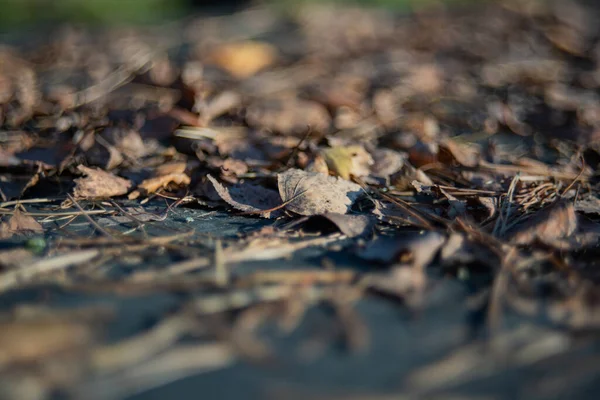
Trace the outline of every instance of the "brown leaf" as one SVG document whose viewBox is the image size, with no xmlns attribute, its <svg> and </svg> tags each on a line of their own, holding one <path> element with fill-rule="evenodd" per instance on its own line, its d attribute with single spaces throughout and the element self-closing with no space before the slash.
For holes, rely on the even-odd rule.
<svg viewBox="0 0 600 400">
<path fill-rule="evenodd" d="M 185 172 L 187 165 L 185 162 L 172 162 L 164 164 L 158 166 L 154 173 L 155 176 L 163 176 L 171 174 L 180 174 Z"/>
<path fill-rule="evenodd" d="M 136 199 L 142 192 L 146 194 L 154 193 L 161 189 L 164 189 L 176 187 L 181 187 L 189 185 L 191 181 L 189 176 L 184 173 L 170 173 L 170 174 L 159 176 L 145 180 L 138 185 L 138 189 L 129 194 L 129 199 Z"/>
<path fill-rule="evenodd" d="M 33 217 L 23 214 L 19 208 L 16 208 L 13 214 L 9 220 L 7 225 L 7 229 L 10 234 L 20 234 L 37 233 L 41 233 L 44 231 L 42 227 Z"/>
<path fill-rule="evenodd" d="M 242 42 L 224 44 L 216 48 L 209 54 L 208 61 L 222 68 L 235 77 L 241 79 L 249 77 L 274 63 L 277 57 L 277 50 L 272 46 L 266 43 L 254 41 L 244 41 Z"/>
<path fill-rule="evenodd" d="M 335 213 L 326 213 L 321 216 L 331 221 L 345 236 L 354 237 L 364 236 L 372 232 L 374 224 L 374 219 L 366 215 L 351 215 Z"/>
<path fill-rule="evenodd" d="M 127 193 L 132 184 L 129 180 L 117 176 L 111 173 L 95 168 L 90 168 L 80 165 L 76 168 L 87 177 L 75 179 L 76 185 L 73 194 L 76 199 L 87 199 L 108 198 L 123 195 Z"/>
<path fill-rule="evenodd" d="M 19 125 L 32 116 L 34 110 L 40 99 L 40 93 L 36 74 L 31 65 L 26 61 L 17 56 L 14 52 L 9 49 L 4 47 L 0 47 L 0 105 L 7 104 L 12 101 L 16 102 L 19 106 L 18 108 L 9 113 L 7 119 L 10 125 L 15 126 Z"/>
<path fill-rule="evenodd" d="M 455 162 L 462 166 L 469 167 L 474 167 L 478 165 L 479 157 L 479 153 L 474 148 L 461 145 L 450 139 L 448 139 L 440 143 L 438 158 L 442 163 L 449 164 Z"/>
<path fill-rule="evenodd" d="M 208 174 L 208 178 L 221 198 L 230 205 L 236 209 L 246 212 L 252 212 L 267 218 L 274 218 L 282 215 L 282 210 L 260 212 L 264 210 L 269 210 L 281 204 L 281 200 L 279 195 L 276 191 L 265 188 L 261 186 L 250 184 L 238 184 L 227 188 L 220 183 Z"/>
<path fill-rule="evenodd" d="M 578 222 L 576 213 L 572 202 L 561 200 L 538 212 L 515 228 L 507 233 L 514 243 L 524 245 L 531 244 L 538 241 L 547 245 L 560 247 L 561 243 L 568 239 L 576 230 Z"/>
<path fill-rule="evenodd" d="M 348 211 L 353 203 L 360 195 L 362 191 L 361 186 L 343 179 L 312 172 L 307 172 L 296 169 L 291 169 L 283 173 L 278 174 L 278 182 L 279 192 L 283 201 L 289 202 L 286 206 L 287 209 L 301 215 L 311 215 L 324 214 L 330 212 L 344 214 Z"/>
<path fill-rule="evenodd" d="M 445 241 L 445 237 L 439 233 L 435 232 L 428 232 L 421 234 L 414 232 L 410 232 L 400 236 L 395 237 L 387 236 L 381 236 L 372 241 L 363 249 L 357 254 L 362 258 L 366 260 L 386 263 L 399 263 L 408 264 L 415 268 L 425 268 L 433 259 L 442 245 Z"/>
<path fill-rule="evenodd" d="M 253 127 L 257 127 L 283 133 L 297 133 L 305 132 L 308 126 L 315 132 L 325 132 L 329 127 L 331 123 L 331 118 L 326 108 L 322 105 L 316 102 L 299 99 L 294 96 L 288 95 L 282 95 L 280 96 L 263 99 L 254 102 L 247 108 L 246 119 L 249 125 Z"/>
<path fill-rule="evenodd" d="M 406 156 L 399 152 L 388 149 L 376 149 L 372 154 L 374 163 L 371 167 L 371 174 L 376 177 L 387 178 L 400 170 L 405 164 L 406 160 Z"/>
<path fill-rule="evenodd" d="M 45 357 L 76 348 L 91 342 L 93 336 L 89 327 L 83 324 L 59 320 L 33 320 L 29 321 L 17 321 L 0 324 L 0 368 L 16 363 L 36 362 Z"/>
</svg>

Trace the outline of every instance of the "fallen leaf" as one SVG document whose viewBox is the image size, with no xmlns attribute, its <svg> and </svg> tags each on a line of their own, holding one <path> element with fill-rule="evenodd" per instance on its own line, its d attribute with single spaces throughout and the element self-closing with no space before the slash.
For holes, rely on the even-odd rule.
<svg viewBox="0 0 600 400">
<path fill-rule="evenodd" d="M 33 217 L 23 214 L 19 208 L 16 208 L 13 214 L 9 220 L 7 224 L 1 224 L 5 226 L 0 229 L 1 235 L 8 235 L 4 237 L 9 237 L 13 234 L 20 234 L 41 233 L 44 231 L 42 227 Z"/>
<path fill-rule="evenodd" d="M 230 43 L 222 45 L 212 50 L 208 57 L 208 62 L 216 65 L 230 73 L 234 77 L 242 79 L 252 76 L 261 70 L 273 64 L 277 57 L 277 52 L 276 48 L 267 43 L 255 41 L 241 41 L 243 42 Z"/>
<path fill-rule="evenodd" d="M 162 176 L 172 174 L 180 174 L 185 172 L 187 166 L 185 162 L 173 162 L 159 165 L 154 173 L 155 176 Z"/>
<path fill-rule="evenodd" d="M 406 160 L 406 156 L 396 151 L 388 149 L 377 149 L 372 153 L 373 163 L 371 166 L 371 175 L 382 178 L 387 178 L 399 171 L 405 164 Z"/>
<path fill-rule="evenodd" d="M 0 269 L 14 269 L 25 266 L 30 263 L 36 258 L 34 254 L 30 251 L 25 248 L 19 247 L 17 248 L 9 249 L 0 251 Z M 2 233 L 0 231 L 0 237 L 2 237 Z"/>
<path fill-rule="evenodd" d="M 147 194 L 154 193 L 161 189 L 165 189 L 186 186 L 190 184 L 191 180 L 187 174 L 183 172 L 177 172 L 182 168 L 178 163 L 173 166 L 167 168 L 163 171 L 169 171 L 173 170 L 176 172 L 173 172 L 147 179 L 138 185 L 138 188 L 129 194 L 128 199 L 137 199 L 142 193 Z"/>
<path fill-rule="evenodd" d="M 366 215 L 353 215 L 334 213 L 326 213 L 321 216 L 333 223 L 343 234 L 351 238 L 356 237 L 365 236 L 371 233 L 375 222 L 373 218 Z"/>
<path fill-rule="evenodd" d="M 75 179 L 76 186 L 73 193 L 76 199 L 89 199 L 108 198 L 123 195 L 127 193 L 132 184 L 129 180 L 117 176 L 111 173 L 95 168 L 90 168 L 80 165 L 76 168 L 87 177 Z"/>
<path fill-rule="evenodd" d="M 438 157 L 439 161 L 446 164 L 450 164 L 455 162 L 462 166 L 469 167 L 474 167 L 478 165 L 479 159 L 479 154 L 477 150 L 472 147 L 461 145 L 450 139 L 446 139 L 440 143 Z"/>
<path fill-rule="evenodd" d="M 578 225 L 577 216 L 572 202 L 565 200 L 561 200 L 538 212 L 531 217 L 507 232 L 507 236 L 516 244 L 527 245 L 538 241 L 547 245 L 560 247 L 576 230 Z"/>
<path fill-rule="evenodd" d="M 246 114 L 246 120 L 251 127 L 257 127 L 271 130 L 275 132 L 290 134 L 306 132 L 308 126 L 314 132 L 325 132 L 329 129 L 331 122 L 331 117 L 328 111 L 322 104 L 312 101 L 300 99 L 293 95 L 286 95 L 288 94 L 257 100 L 248 106 Z"/>
<path fill-rule="evenodd" d="M 30 321 L 17 321 L 0 324 L 0 368 L 16 363 L 37 362 L 41 359 L 65 351 L 69 351 L 87 344 L 91 342 L 93 335 L 91 329 L 83 324 L 61 320 L 32 320 Z"/>
<path fill-rule="evenodd" d="M 399 263 L 406 264 L 419 269 L 426 267 L 433 259 L 445 241 L 445 237 L 441 234 L 436 232 L 428 232 L 420 234 L 415 234 L 415 231 L 397 236 L 379 236 L 358 252 L 359 257 L 369 261 L 374 261 L 386 264 L 393 263 Z"/>
<path fill-rule="evenodd" d="M 353 145 L 351 146 L 326 148 L 321 150 L 321 153 L 325 160 L 330 171 L 344 179 L 349 180 L 351 175 L 359 177 L 370 175 L 370 167 L 373 163 L 373 160 L 370 154 L 360 145 Z"/>
<path fill-rule="evenodd" d="M 343 179 L 324 175 L 319 173 L 302 171 L 297 169 L 291 169 L 283 173 L 278 174 L 278 186 L 282 201 L 287 203 L 285 208 L 298 214 L 307 216 L 320 214 L 324 214 L 329 212 L 345 214 L 362 192 L 361 186 Z"/>
<path fill-rule="evenodd" d="M 221 198 L 227 203 L 236 209 L 242 211 L 256 213 L 266 218 L 274 218 L 283 214 L 281 210 L 261 212 L 264 210 L 269 210 L 282 204 L 279 194 L 275 191 L 257 185 L 245 183 L 246 184 L 238 184 L 227 188 L 220 183 L 208 174 L 208 178 Z"/>
</svg>

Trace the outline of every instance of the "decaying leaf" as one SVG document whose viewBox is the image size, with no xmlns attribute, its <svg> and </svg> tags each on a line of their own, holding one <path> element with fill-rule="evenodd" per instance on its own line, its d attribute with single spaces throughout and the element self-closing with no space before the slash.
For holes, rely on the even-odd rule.
<svg viewBox="0 0 600 400">
<path fill-rule="evenodd" d="M 227 188 L 220 183 L 208 174 L 208 178 L 221 198 L 230 205 L 236 209 L 245 212 L 250 212 L 255 213 L 266 218 L 273 218 L 282 215 L 282 210 L 268 211 L 262 211 L 271 209 L 281 205 L 281 199 L 279 195 L 276 191 L 265 188 L 265 187 L 252 184 L 238 184 Z"/>
<path fill-rule="evenodd" d="M 265 42 L 251 41 L 238 42 L 225 44 L 216 48 L 209 54 L 208 61 L 217 65 L 227 71 L 235 77 L 241 79 L 249 77 L 268 66 L 274 63 L 277 57 L 277 49 Z"/>
<path fill-rule="evenodd" d="M 536 241 L 552 246 L 558 246 L 566 240 L 576 231 L 578 222 L 576 211 L 571 201 L 561 200 L 538 212 L 531 217 L 520 224 L 514 229 L 507 232 L 507 236 L 512 239 L 513 243 L 524 245 L 532 244 Z"/>
<path fill-rule="evenodd" d="M 370 154 L 360 145 L 353 145 L 351 146 L 326 148 L 321 150 L 321 153 L 325 160 L 330 171 L 342 178 L 348 180 L 351 175 L 359 177 L 370 175 L 370 167 L 373 163 L 373 160 Z"/>
<path fill-rule="evenodd" d="M 129 180 L 117 176 L 111 173 L 95 168 L 91 168 L 81 165 L 76 168 L 81 172 L 86 175 L 84 178 L 79 178 L 75 180 L 76 186 L 73 193 L 76 199 L 95 199 L 108 198 L 123 195 L 127 193 L 132 184 Z"/>
<path fill-rule="evenodd" d="M 360 186 L 356 184 L 343 179 L 324 175 L 319 173 L 302 171 L 297 169 L 291 169 L 283 173 L 278 174 L 278 182 L 279 192 L 283 202 L 288 202 L 285 207 L 289 210 L 301 215 L 311 215 L 324 214 L 330 212 L 343 214 L 347 213 L 354 202 L 361 194 L 362 190 Z"/>
</svg>

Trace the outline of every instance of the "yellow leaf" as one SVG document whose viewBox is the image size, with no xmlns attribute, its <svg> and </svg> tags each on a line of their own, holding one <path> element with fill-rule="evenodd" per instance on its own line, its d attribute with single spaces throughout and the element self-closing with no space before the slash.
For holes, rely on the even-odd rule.
<svg viewBox="0 0 600 400">
<path fill-rule="evenodd" d="M 373 160 L 370 154 L 361 146 L 357 145 L 352 146 L 328 148 L 322 150 L 321 153 L 325 160 L 330 171 L 344 179 L 350 179 L 350 174 L 359 177 L 369 175 L 370 170 L 369 166 L 373 164 Z"/>
</svg>

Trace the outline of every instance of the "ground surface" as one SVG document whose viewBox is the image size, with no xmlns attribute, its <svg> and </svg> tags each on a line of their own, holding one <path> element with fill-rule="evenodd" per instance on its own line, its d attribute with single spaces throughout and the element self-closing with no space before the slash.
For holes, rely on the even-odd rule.
<svg viewBox="0 0 600 400">
<path fill-rule="evenodd" d="M 95 30 L 67 27 L 44 34 L 22 32 L 4 37 L 0 63 L 0 399 L 69 398 L 103 399 L 214 398 L 356 399 L 421 398 L 597 398 L 599 374 L 599 276 L 600 210 L 598 170 L 600 163 L 600 38 L 598 9 L 571 2 L 514 2 L 457 9 L 431 8 L 408 14 L 347 8 L 251 9 L 223 17 L 196 17 L 160 27 Z"/>
</svg>

